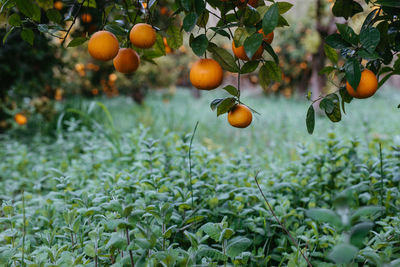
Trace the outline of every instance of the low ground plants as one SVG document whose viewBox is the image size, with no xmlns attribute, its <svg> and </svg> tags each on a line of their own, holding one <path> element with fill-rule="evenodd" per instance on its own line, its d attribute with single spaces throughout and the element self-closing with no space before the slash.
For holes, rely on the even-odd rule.
<svg viewBox="0 0 400 267">
<path fill-rule="evenodd" d="M 296 153 L 300 159 L 290 164 L 273 168 L 261 163 L 259 156 L 251 156 L 244 151 L 227 154 L 219 150 L 209 149 L 195 141 L 191 147 L 191 134 L 181 134 L 165 130 L 155 139 L 145 127 L 136 127 L 124 133 L 114 132 L 111 117 L 107 124 L 100 124 L 84 114 L 60 121 L 66 126 L 58 131 L 57 142 L 45 144 L 41 137 L 24 144 L 9 136 L 1 136 L 0 191 L 1 210 L 0 263 L 4 266 L 141 266 L 306 266 L 305 260 L 301 257 L 300 248 L 314 266 L 358 266 L 398 266 L 400 223 L 398 218 L 399 196 L 400 143 L 394 143 L 393 147 L 384 146 L 380 156 L 378 142 L 343 142 L 341 137 L 331 133 L 323 139 L 317 151 L 306 146 L 299 146 Z M 257 172 L 260 187 L 277 217 L 296 240 L 299 246 L 294 245 L 268 209 L 254 179 Z M 101 105 L 97 105 L 97 114 L 106 111 Z"/>
</svg>

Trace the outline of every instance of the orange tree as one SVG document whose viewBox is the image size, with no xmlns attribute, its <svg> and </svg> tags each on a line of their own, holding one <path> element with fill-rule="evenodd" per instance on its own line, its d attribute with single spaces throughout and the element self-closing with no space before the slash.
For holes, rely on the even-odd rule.
<svg viewBox="0 0 400 267">
<path fill-rule="evenodd" d="M 88 14 L 97 19 L 96 30 L 110 32 L 112 44 L 89 41 L 89 52 L 100 60 L 110 60 L 117 56 L 119 48 L 133 49 L 136 53 L 128 49 L 134 62 L 124 59 L 124 66 L 118 65 L 117 69 L 128 69 L 133 72 L 143 62 L 154 62 L 155 58 L 165 56 L 166 48 L 177 49 L 183 44 L 183 33 L 190 34 L 189 44 L 193 51 L 199 58 L 190 76 L 195 87 L 202 90 L 211 90 L 219 87 L 222 81 L 219 67 L 226 71 L 239 74 L 237 84 L 224 87 L 229 96 L 212 101 L 211 107 L 219 115 L 233 111 L 236 105 L 243 104 L 240 92 L 240 74 L 258 71 L 260 86 L 269 87 L 273 81 L 281 81 L 282 75 L 279 65 L 279 59 L 274 50 L 272 41 L 274 30 L 278 27 L 290 26 L 283 16 L 293 5 L 285 1 L 213 0 L 177 0 L 173 1 L 141 0 L 121 0 L 117 1 L 91 0 L 58 1 L 48 0 L 2 0 L 1 10 L 7 17 L 8 33 L 20 27 L 21 38 L 30 43 L 34 42 L 34 31 L 60 38 L 63 44 L 72 33 L 73 39 L 67 43 L 68 47 L 81 45 L 97 35 L 89 36 L 89 32 L 79 33 L 71 31 L 77 19 L 84 14 L 86 23 Z M 314 107 L 317 103 L 331 121 L 338 122 L 345 111 L 345 103 L 350 103 L 353 97 L 362 98 L 372 96 L 375 92 L 390 76 L 400 73 L 400 62 L 397 55 L 400 48 L 400 0 L 335 0 L 332 10 L 333 16 L 345 18 L 346 23 L 342 24 L 337 23 L 337 33 L 325 37 L 325 52 L 332 64 L 320 72 L 327 75 L 337 86 L 338 90 L 327 95 L 314 96 L 306 117 L 306 123 L 309 133 L 314 132 L 315 120 Z M 360 32 L 356 33 L 347 23 L 356 14 L 362 12 L 367 5 L 374 8 L 366 18 Z M 219 47 L 216 41 L 218 36 L 232 42 L 232 51 Z M 105 47 L 112 47 L 111 51 L 101 51 Z M 211 17 L 215 23 L 208 23 Z M 246 122 L 236 122 L 241 126 Z"/>
</svg>

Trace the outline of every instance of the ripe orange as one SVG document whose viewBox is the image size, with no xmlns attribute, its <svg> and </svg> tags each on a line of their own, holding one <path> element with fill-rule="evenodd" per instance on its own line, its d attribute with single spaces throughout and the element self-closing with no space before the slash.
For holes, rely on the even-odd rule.
<svg viewBox="0 0 400 267">
<path fill-rule="evenodd" d="M 251 124 L 252 120 L 252 113 L 250 109 L 246 106 L 241 104 L 237 104 L 229 111 L 228 116 L 228 122 L 234 127 L 241 128 L 245 128 L 249 126 Z"/>
<path fill-rule="evenodd" d="M 139 48 L 149 48 L 153 46 L 156 41 L 156 32 L 151 25 L 143 23 L 139 23 L 135 25 L 131 28 L 130 35 L 130 40 L 132 44 Z"/>
<path fill-rule="evenodd" d="M 263 34 L 263 40 L 270 44 L 271 44 L 274 38 L 274 33 L 273 31 L 267 34 L 264 34 L 263 29 L 260 29 L 258 32 L 262 34 Z"/>
<path fill-rule="evenodd" d="M 361 79 L 356 91 L 353 89 L 351 85 L 347 82 L 346 83 L 346 88 L 348 93 L 355 98 L 357 98 L 361 99 L 370 97 L 375 94 L 378 88 L 378 81 L 375 74 L 371 71 L 367 69 L 366 69 L 362 71 L 361 75 Z"/>
<path fill-rule="evenodd" d="M 92 20 L 92 15 L 89 13 L 85 13 L 81 15 L 81 19 L 83 23 L 90 23 Z"/>
<path fill-rule="evenodd" d="M 62 10 L 63 6 L 63 3 L 61 1 L 58 1 L 54 2 L 54 8 L 58 10 Z"/>
<path fill-rule="evenodd" d="M 217 88 L 222 82 L 223 78 L 223 71 L 219 63 L 213 59 L 200 59 L 195 62 L 190 71 L 190 80 L 193 86 L 199 89 L 204 90 L 209 90 Z"/>
<path fill-rule="evenodd" d="M 107 31 L 98 31 L 92 35 L 89 41 L 88 46 L 88 50 L 91 56 L 95 59 L 102 61 L 107 61 L 112 59 L 118 54 L 119 50 L 119 44 L 117 38 L 111 33 Z"/>
<path fill-rule="evenodd" d="M 127 74 L 136 71 L 139 66 L 140 62 L 140 58 L 136 51 L 130 48 L 121 48 L 118 53 L 117 56 L 113 59 L 113 63 L 116 70 L 122 73 Z"/>
<path fill-rule="evenodd" d="M 14 116 L 14 120 L 15 120 L 17 124 L 21 125 L 25 125 L 27 123 L 27 119 L 26 116 L 22 115 L 24 114 L 18 113 Z"/>
<path fill-rule="evenodd" d="M 234 43 L 234 41 L 232 41 L 232 50 L 233 52 L 236 57 L 245 61 L 249 61 L 248 55 L 247 57 L 244 47 L 245 46 L 236 47 Z M 259 48 L 253 56 L 251 60 L 255 60 L 261 58 L 261 57 L 263 53 L 263 48 L 261 45 Z"/>
<path fill-rule="evenodd" d="M 168 45 L 167 40 L 167 38 L 165 37 L 163 37 L 163 41 L 165 48 L 166 54 L 169 54 L 173 52 L 172 48 Z"/>
</svg>

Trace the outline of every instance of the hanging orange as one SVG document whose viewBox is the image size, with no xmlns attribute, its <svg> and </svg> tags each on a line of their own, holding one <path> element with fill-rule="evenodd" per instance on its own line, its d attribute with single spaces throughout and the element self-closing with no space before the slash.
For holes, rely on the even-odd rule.
<svg viewBox="0 0 400 267">
<path fill-rule="evenodd" d="M 244 46 L 236 47 L 234 43 L 234 41 L 232 41 L 232 50 L 233 52 L 236 57 L 245 61 L 249 61 L 249 59 L 245 51 Z M 255 60 L 261 58 L 261 57 L 263 53 L 263 48 L 264 47 L 260 46 L 253 56 L 251 60 Z"/>
<path fill-rule="evenodd" d="M 213 59 L 200 59 L 195 62 L 190 71 L 190 80 L 193 86 L 201 90 L 211 90 L 217 88 L 222 83 L 223 77 L 223 72 L 222 68 L 218 62 Z"/>
<path fill-rule="evenodd" d="M 362 70 L 360 82 L 358 86 L 356 92 L 353 88 L 347 81 L 346 84 L 346 88 L 348 93 L 355 98 L 363 99 L 366 98 L 373 96 L 376 92 L 378 88 L 378 81 L 375 74 L 371 71 L 368 69 Z"/>
<path fill-rule="evenodd" d="M 274 33 L 273 31 L 267 34 L 264 34 L 263 29 L 260 29 L 258 32 L 262 34 L 263 34 L 263 40 L 270 44 L 271 44 L 274 38 Z"/>
<path fill-rule="evenodd" d="M 241 104 L 237 104 L 229 111 L 228 116 L 228 122 L 234 127 L 241 128 L 245 128 L 249 126 L 251 124 L 252 120 L 252 113 L 250 109 L 246 106 Z"/>
<path fill-rule="evenodd" d="M 132 44 L 139 48 L 144 48 L 142 49 L 150 48 L 155 44 L 156 40 L 156 32 L 152 26 L 148 24 L 142 23 L 138 23 L 132 27 L 129 37 Z"/>
<path fill-rule="evenodd" d="M 89 13 L 84 13 L 83 15 L 82 13 L 81 19 L 83 23 L 90 23 L 92 20 L 92 15 Z"/>
<path fill-rule="evenodd" d="M 136 51 L 130 48 L 121 48 L 118 53 L 116 57 L 113 59 L 113 63 L 116 70 L 122 73 L 126 74 L 131 73 L 137 70 L 139 66 L 140 62 L 140 58 Z"/>
<path fill-rule="evenodd" d="M 119 50 L 119 44 L 117 38 L 111 33 L 107 31 L 98 31 L 92 35 L 89 41 L 88 46 L 88 50 L 91 56 L 95 59 L 102 61 L 107 61 L 112 59 L 118 54 Z"/>
<path fill-rule="evenodd" d="M 54 2 L 54 8 L 58 10 L 62 10 L 63 6 L 63 3 L 61 1 L 58 1 Z"/>
</svg>

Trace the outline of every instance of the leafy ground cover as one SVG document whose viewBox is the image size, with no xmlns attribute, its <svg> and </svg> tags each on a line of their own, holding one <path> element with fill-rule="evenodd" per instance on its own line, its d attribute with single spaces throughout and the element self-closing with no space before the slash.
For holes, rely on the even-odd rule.
<svg viewBox="0 0 400 267">
<path fill-rule="evenodd" d="M 306 266 L 299 249 L 309 258 L 313 266 L 399 266 L 400 221 L 399 216 L 400 144 L 393 118 L 379 115 L 393 113 L 383 111 L 393 100 L 383 95 L 374 102 L 362 102 L 368 107 L 336 128 L 334 133 L 324 128 L 324 120 L 319 120 L 319 136 L 308 137 L 296 124 L 304 125 L 304 114 L 299 114 L 297 108 L 304 110 L 299 103 L 277 99 L 270 101 L 251 99 L 262 112 L 273 114 L 275 105 L 287 105 L 287 114 L 265 117 L 247 132 L 235 132 L 216 125 L 226 118 L 208 120 L 208 111 L 204 111 L 191 149 L 191 132 L 201 109 L 190 101 L 180 102 L 180 96 L 165 105 L 155 96 L 144 106 L 123 105 L 123 100 L 108 101 L 107 105 L 114 119 L 110 119 L 106 108 L 96 103 L 91 109 L 71 110 L 77 117 L 64 116 L 54 142 L 38 135 L 25 144 L 11 134 L 1 136 L 0 151 L 0 199 L 2 207 L 0 213 L 0 266 L 21 266 L 23 261 L 28 266 L 131 266 L 132 262 L 137 266 Z M 269 209 L 256 185 L 255 177 L 257 173 L 260 186 L 274 212 L 298 242 L 299 248 L 293 244 Z M 375 113 L 378 120 L 373 119 L 361 128 L 362 122 L 356 119 Z M 277 146 L 286 153 L 281 160 L 271 160 L 281 150 L 273 151 Z M 164 118 L 171 116 L 185 123 L 174 123 Z M 228 140 L 216 147 L 223 136 Z M 296 147 L 292 144 L 297 141 L 304 142 Z M 381 157 L 379 147 L 380 141 L 383 145 Z M 355 139 L 355 133 L 359 133 L 361 138 Z M 353 130 L 345 128 L 353 124 Z M 165 108 L 164 115 L 158 112 Z M 355 109 L 361 110 L 357 103 Z"/>
</svg>

